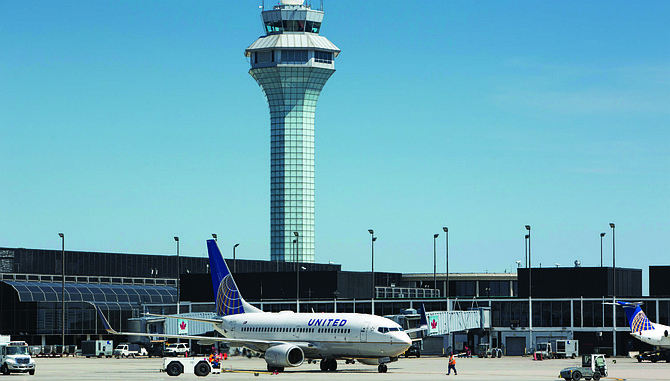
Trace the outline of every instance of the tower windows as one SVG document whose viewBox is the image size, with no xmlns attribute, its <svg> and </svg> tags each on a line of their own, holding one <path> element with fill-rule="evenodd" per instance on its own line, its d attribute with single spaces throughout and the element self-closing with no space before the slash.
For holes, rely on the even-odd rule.
<svg viewBox="0 0 670 381">
<path fill-rule="evenodd" d="M 332 64 L 333 62 L 333 52 L 315 51 L 315 62 L 320 63 Z"/>
<path fill-rule="evenodd" d="M 264 22 L 267 34 L 281 33 L 284 32 L 306 32 L 311 33 L 318 34 L 321 26 L 321 22 L 304 20 L 269 20 Z"/>
<path fill-rule="evenodd" d="M 308 57 L 307 50 L 281 50 L 281 63 L 288 64 L 303 64 L 307 63 Z"/>
<path fill-rule="evenodd" d="M 256 53 L 256 58 L 255 63 L 262 63 L 273 62 L 274 60 L 274 51 L 260 51 Z"/>
</svg>

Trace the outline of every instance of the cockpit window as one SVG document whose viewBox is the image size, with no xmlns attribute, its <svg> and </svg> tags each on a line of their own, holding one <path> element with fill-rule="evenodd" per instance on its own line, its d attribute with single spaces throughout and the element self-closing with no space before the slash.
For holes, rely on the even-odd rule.
<svg viewBox="0 0 670 381">
<path fill-rule="evenodd" d="M 376 330 L 379 332 L 384 334 L 390 332 L 394 332 L 403 331 L 403 328 L 399 327 L 380 327 Z"/>
</svg>

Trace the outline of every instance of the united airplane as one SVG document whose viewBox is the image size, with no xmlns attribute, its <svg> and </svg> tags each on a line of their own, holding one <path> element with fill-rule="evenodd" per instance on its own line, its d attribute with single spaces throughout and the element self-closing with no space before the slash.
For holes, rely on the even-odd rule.
<svg viewBox="0 0 670 381">
<path fill-rule="evenodd" d="M 617 301 L 617 304 L 623 307 L 627 317 L 631 330 L 631 335 L 641 341 L 662 348 L 670 349 L 670 327 L 661 324 L 653 323 L 650 321 L 640 307 L 640 303 L 634 303 Z"/>
<path fill-rule="evenodd" d="M 215 241 L 209 239 L 207 242 L 214 293 L 216 301 L 216 319 L 204 319 L 182 318 L 184 319 L 211 323 L 215 331 L 224 337 L 143 334 L 118 332 L 112 329 L 99 308 L 98 312 L 107 331 L 113 334 L 188 339 L 199 340 L 200 343 L 226 342 L 229 346 L 244 347 L 264 353 L 268 371 L 281 372 L 286 367 L 298 367 L 306 360 L 320 360 L 321 371 L 337 371 L 337 360 L 356 361 L 369 365 L 377 365 L 380 373 L 387 373 L 387 364 L 394 361 L 411 346 L 412 340 L 400 325 L 384 317 L 357 313 L 296 313 L 292 311 L 285 311 L 277 313 L 266 313 L 245 301 L 242 297 Z M 168 317 L 174 316 L 154 315 Z"/>
</svg>

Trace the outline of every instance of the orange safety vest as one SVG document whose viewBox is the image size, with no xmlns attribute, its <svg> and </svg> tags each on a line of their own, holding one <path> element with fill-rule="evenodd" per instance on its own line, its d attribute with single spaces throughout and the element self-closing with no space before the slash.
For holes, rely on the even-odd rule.
<svg viewBox="0 0 670 381">
<path fill-rule="evenodd" d="M 456 361 L 453 355 L 451 355 L 449 359 L 449 365 L 455 365 Z"/>
</svg>

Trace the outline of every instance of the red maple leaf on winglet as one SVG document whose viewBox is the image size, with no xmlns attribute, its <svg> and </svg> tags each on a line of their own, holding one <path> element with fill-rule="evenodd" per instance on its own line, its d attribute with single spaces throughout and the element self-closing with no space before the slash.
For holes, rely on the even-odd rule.
<svg viewBox="0 0 670 381">
<path fill-rule="evenodd" d="M 180 328 L 181 330 L 185 330 L 186 329 L 186 325 L 185 321 L 182 321 L 180 324 Z"/>
<path fill-rule="evenodd" d="M 437 324 L 436 320 L 432 320 L 431 323 L 431 327 L 432 329 L 436 329 L 437 325 Z"/>
</svg>

